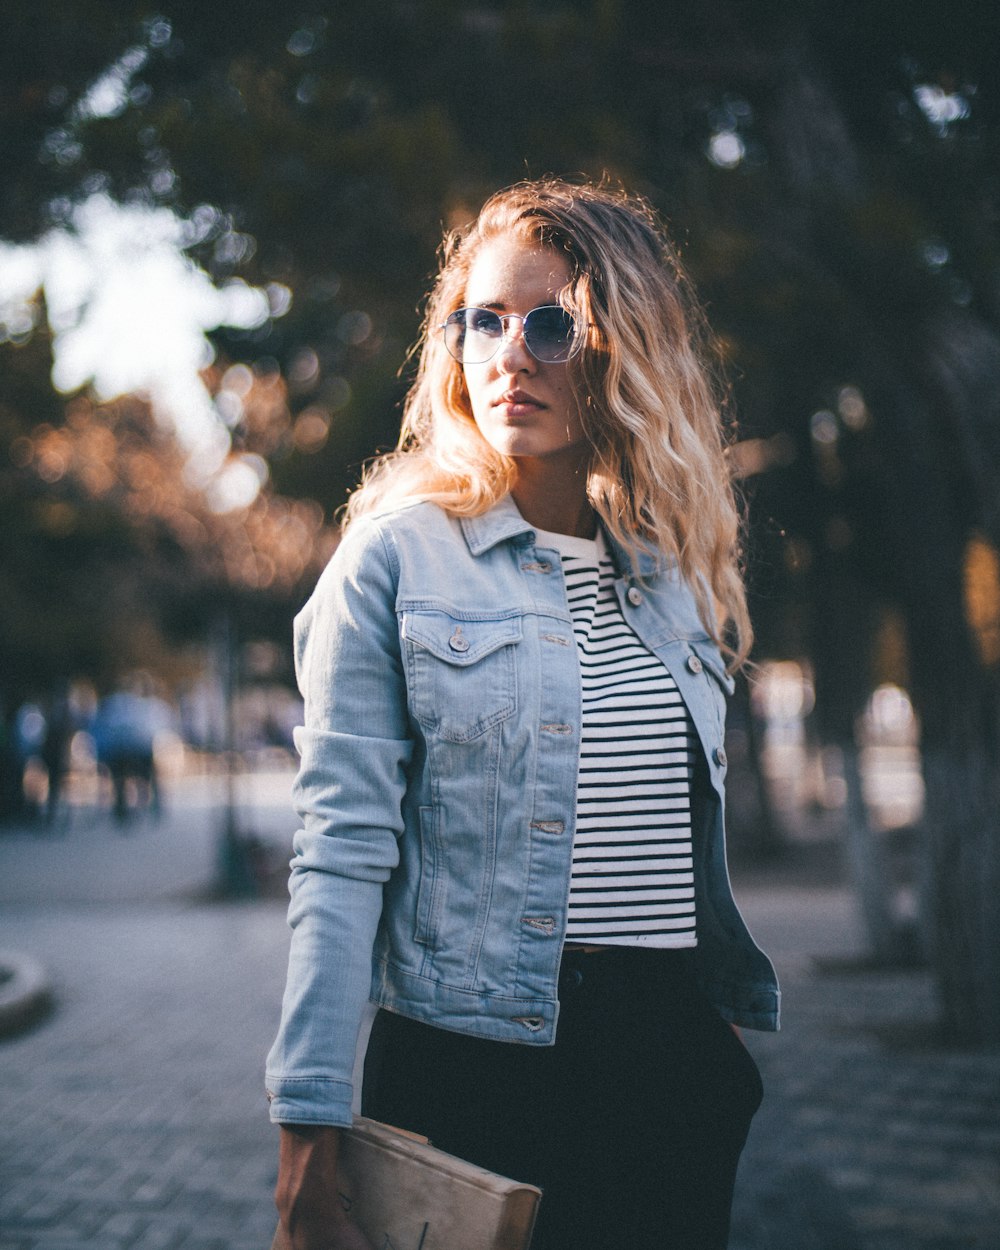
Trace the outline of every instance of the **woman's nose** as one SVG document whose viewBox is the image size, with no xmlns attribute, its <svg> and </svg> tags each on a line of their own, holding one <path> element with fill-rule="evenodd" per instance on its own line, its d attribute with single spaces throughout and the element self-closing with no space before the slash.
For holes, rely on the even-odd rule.
<svg viewBox="0 0 1000 1250">
<path fill-rule="evenodd" d="M 499 371 L 506 373 L 520 372 L 534 364 L 534 358 L 528 350 L 524 340 L 523 319 L 515 316 L 510 316 L 504 319 L 502 341 L 495 360 Z"/>
</svg>

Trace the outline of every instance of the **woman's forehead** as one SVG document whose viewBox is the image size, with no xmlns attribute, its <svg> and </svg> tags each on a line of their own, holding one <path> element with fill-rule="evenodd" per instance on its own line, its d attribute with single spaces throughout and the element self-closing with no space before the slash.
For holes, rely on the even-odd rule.
<svg viewBox="0 0 1000 1250">
<path fill-rule="evenodd" d="M 501 307 L 524 311 L 520 306 L 526 303 L 528 309 L 539 304 L 552 303 L 570 281 L 571 271 L 568 258 L 558 250 L 511 236 L 491 240 L 480 247 L 470 269 L 465 292 L 465 302 L 471 305 Z"/>
</svg>

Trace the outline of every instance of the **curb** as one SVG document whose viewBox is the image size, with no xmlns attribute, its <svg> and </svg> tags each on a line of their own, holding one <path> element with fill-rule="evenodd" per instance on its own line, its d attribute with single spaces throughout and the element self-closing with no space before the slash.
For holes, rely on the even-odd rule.
<svg viewBox="0 0 1000 1250">
<path fill-rule="evenodd" d="M 27 1027 L 48 1009 L 52 1000 L 51 986 L 45 969 L 34 959 L 12 951 L 0 950 L 0 1038 L 9 1036 Z"/>
</svg>

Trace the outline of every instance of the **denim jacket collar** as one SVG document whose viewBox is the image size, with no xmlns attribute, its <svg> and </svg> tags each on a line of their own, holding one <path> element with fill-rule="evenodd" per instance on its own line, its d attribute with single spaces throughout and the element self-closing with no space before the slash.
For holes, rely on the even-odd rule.
<svg viewBox="0 0 1000 1250">
<path fill-rule="evenodd" d="M 522 535 L 534 535 L 534 529 L 521 515 L 513 498 L 508 494 L 484 514 L 473 516 L 463 516 L 459 518 L 462 530 L 472 556 L 479 556 L 503 541 Z"/>
<path fill-rule="evenodd" d="M 614 564 L 620 575 L 628 579 L 637 576 L 640 581 L 672 570 L 677 562 L 662 554 L 657 555 L 645 548 L 639 548 L 634 560 L 626 548 L 617 541 L 606 529 L 605 536 Z"/>
<path fill-rule="evenodd" d="M 464 516 L 460 518 L 461 527 L 472 556 L 480 556 L 501 542 L 523 535 L 534 537 L 535 529 L 521 514 L 512 496 L 507 495 L 485 513 L 475 516 Z M 670 570 L 676 563 L 664 556 L 640 549 L 634 562 L 627 551 L 610 533 L 604 531 L 615 566 L 622 577 L 629 578 L 637 575 L 642 579 Z"/>
</svg>

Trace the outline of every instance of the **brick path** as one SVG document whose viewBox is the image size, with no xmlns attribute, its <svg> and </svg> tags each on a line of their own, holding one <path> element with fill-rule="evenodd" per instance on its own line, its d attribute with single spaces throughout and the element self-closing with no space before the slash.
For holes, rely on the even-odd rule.
<svg viewBox="0 0 1000 1250">
<path fill-rule="evenodd" d="M 864 972 L 850 957 L 857 955 L 855 918 L 847 895 L 838 890 L 756 888 L 740 890 L 741 903 L 757 937 L 775 956 L 784 990 L 783 1030 L 776 1036 L 745 1034 L 764 1075 L 767 1094 L 742 1162 L 730 1250 L 1000 1250 L 1000 1053 L 946 1050 L 933 1042 L 935 1006 L 931 980 L 923 971 Z"/>
<path fill-rule="evenodd" d="M 261 1074 L 264 1054 L 276 1027 L 286 948 L 280 905 L 193 907 L 155 903 L 118 906 L 16 908 L 7 913 L 8 942 L 20 948 L 30 947 L 53 970 L 59 1007 L 51 1019 L 0 1049 L 4 1078 L 0 1112 L 0 1157 L 3 1161 L 0 1248 L 22 1250 L 139 1247 L 150 1250 L 266 1250 L 275 1221 L 268 1194 L 273 1185 L 274 1130 L 267 1124 Z"/>
<path fill-rule="evenodd" d="M 261 1090 L 262 1060 L 276 1025 L 287 944 L 281 901 L 213 905 L 198 900 L 214 867 L 218 818 L 204 801 L 177 799 L 161 825 L 137 823 L 125 837 L 99 820 L 78 820 L 58 839 L 0 831 L 0 899 L 4 904 L 2 945 L 32 954 L 48 965 L 58 1004 L 52 1016 L 29 1032 L 0 1043 L 0 1250 L 266 1250 L 273 1227 L 274 1130 L 268 1125 Z M 835 887 L 762 884 L 759 876 L 738 891 L 753 928 L 777 959 L 785 990 L 785 1028 L 779 1036 L 746 1035 L 769 1089 L 743 1162 L 730 1250 L 1000 1250 L 1000 1054 L 946 1052 L 925 1043 L 934 1003 L 926 974 L 818 970 L 813 955 L 847 961 L 858 952 L 856 925 L 846 893 Z M 281 845 L 292 827 L 282 805 L 269 792 L 255 800 L 257 830 Z"/>
</svg>

